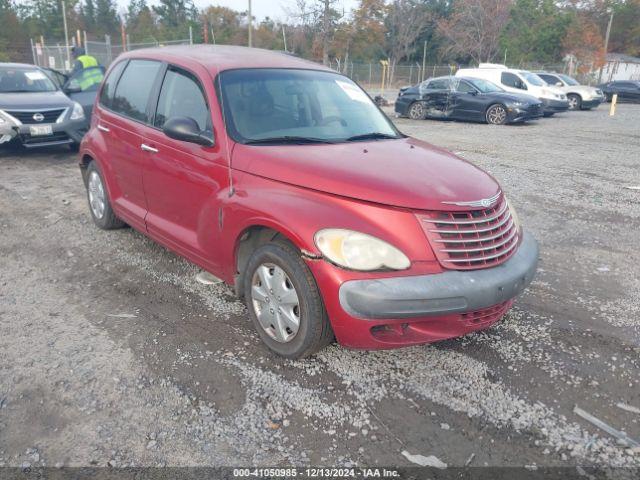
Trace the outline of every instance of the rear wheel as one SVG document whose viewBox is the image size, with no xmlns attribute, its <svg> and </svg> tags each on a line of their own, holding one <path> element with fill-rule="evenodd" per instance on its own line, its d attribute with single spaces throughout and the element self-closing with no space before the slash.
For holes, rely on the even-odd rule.
<svg viewBox="0 0 640 480">
<path fill-rule="evenodd" d="M 415 120 L 421 120 L 425 119 L 426 115 L 426 110 L 423 102 L 417 101 L 412 103 L 409 108 L 407 114 L 410 119 Z"/>
<path fill-rule="evenodd" d="M 247 306 L 255 327 L 262 340 L 272 351 L 286 358 L 298 359 L 311 355 L 330 343 L 334 337 L 321 296 L 313 276 L 295 248 L 290 243 L 280 240 L 260 246 L 251 256 L 247 264 L 244 279 L 244 289 Z"/>
<path fill-rule="evenodd" d="M 567 97 L 569 105 L 569 110 L 580 110 L 582 106 L 582 100 L 580 96 L 576 94 L 568 94 Z"/>
<path fill-rule="evenodd" d="M 486 115 L 486 120 L 488 124 L 497 125 L 502 125 L 506 123 L 507 117 L 507 113 L 506 109 L 503 105 L 499 104 L 495 104 L 490 106 L 487 110 Z"/>
<path fill-rule="evenodd" d="M 103 178 L 94 161 L 87 166 L 86 176 L 87 174 L 86 185 L 87 193 L 90 211 L 95 224 L 100 228 L 106 230 L 121 228 L 126 225 L 116 217 L 110 204 Z"/>
</svg>

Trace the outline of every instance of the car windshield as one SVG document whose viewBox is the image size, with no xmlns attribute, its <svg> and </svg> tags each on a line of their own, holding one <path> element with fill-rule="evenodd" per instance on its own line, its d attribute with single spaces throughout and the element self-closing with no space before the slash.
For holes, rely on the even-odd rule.
<svg viewBox="0 0 640 480">
<path fill-rule="evenodd" d="M 573 78 L 563 74 L 561 74 L 557 75 L 569 85 L 574 86 L 580 85 L 579 82 L 574 79 Z"/>
<path fill-rule="evenodd" d="M 328 143 L 374 139 L 397 138 L 402 137 L 361 88 L 344 76 L 329 72 L 298 69 L 239 69 L 222 72 L 219 77 L 219 86 L 224 109 L 225 121 L 230 134 L 234 140 L 244 143 Z"/>
<path fill-rule="evenodd" d="M 486 93 L 501 92 L 505 91 L 501 87 L 489 81 L 481 79 L 469 79 L 469 83 L 473 84 L 481 93 Z"/>
<path fill-rule="evenodd" d="M 44 92 L 51 92 L 57 90 L 53 82 L 40 70 L 36 68 L 25 68 L 0 66 L 0 93 Z"/>
<path fill-rule="evenodd" d="M 537 75 L 529 72 L 521 71 L 520 74 L 531 84 L 535 86 L 544 86 L 547 84 Z"/>
</svg>

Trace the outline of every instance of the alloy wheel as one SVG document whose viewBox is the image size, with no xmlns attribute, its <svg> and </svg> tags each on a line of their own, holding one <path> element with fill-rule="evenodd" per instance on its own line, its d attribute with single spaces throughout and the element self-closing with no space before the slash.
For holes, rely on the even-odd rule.
<svg viewBox="0 0 640 480">
<path fill-rule="evenodd" d="M 575 95 L 571 95 L 569 96 L 568 97 L 569 109 L 572 110 L 577 110 L 578 108 L 578 97 L 574 96 Z"/>
<path fill-rule="evenodd" d="M 505 108 L 501 105 L 493 105 L 487 113 L 487 122 L 491 124 L 497 125 L 501 125 L 505 123 L 507 115 Z"/>
<path fill-rule="evenodd" d="M 425 110 L 424 105 L 420 102 L 415 102 L 410 106 L 409 110 L 408 115 L 410 119 L 418 120 L 423 119 L 425 114 Z"/>
<path fill-rule="evenodd" d="M 281 343 L 290 342 L 296 335 L 300 326 L 300 303 L 297 291 L 286 272 L 280 267 L 271 263 L 263 263 L 256 270 L 252 278 L 251 291 L 251 304 L 261 327 L 274 340 Z"/>
<path fill-rule="evenodd" d="M 91 171 L 88 182 L 88 189 L 89 201 L 92 213 L 97 219 L 101 219 L 104 215 L 106 202 L 103 184 L 99 174 L 95 171 Z"/>
</svg>

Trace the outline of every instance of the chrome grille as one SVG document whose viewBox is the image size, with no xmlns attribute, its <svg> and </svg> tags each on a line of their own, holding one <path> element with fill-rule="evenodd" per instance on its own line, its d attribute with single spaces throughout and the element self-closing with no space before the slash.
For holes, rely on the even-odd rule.
<svg viewBox="0 0 640 480">
<path fill-rule="evenodd" d="M 512 216 L 505 197 L 501 195 L 493 207 L 469 210 L 429 212 L 417 214 L 418 219 L 431 245 L 438 260 L 444 268 L 461 270 L 480 269 L 495 266 L 507 260 L 516 250 L 520 240 L 520 233 Z"/>
<path fill-rule="evenodd" d="M 64 108 L 57 108 L 59 109 L 41 110 L 19 110 L 14 111 L 8 110 L 5 112 L 18 120 L 23 124 L 48 124 L 55 123 L 66 109 Z M 42 120 L 38 121 L 32 117 L 37 114 L 42 115 Z"/>
</svg>

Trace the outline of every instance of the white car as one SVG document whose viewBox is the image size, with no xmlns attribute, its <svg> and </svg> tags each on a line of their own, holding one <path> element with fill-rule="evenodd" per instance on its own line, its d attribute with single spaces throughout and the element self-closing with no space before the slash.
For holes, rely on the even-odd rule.
<svg viewBox="0 0 640 480">
<path fill-rule="evenodd" d="M 504 90 L 514 93 L 526 93 L 539 99 L 543 104 L 543 108 L 544 116 L 549 117 L 557 113 L 563 112 L 569 110 L 569 102 L 566 94 L 557 87 L 550 86 L 537 75 L 525 70 L 507 68 L 506 65 L 481 63 L 478 68 L 466 68 L 458 70 L 455 75 L 457 76 L 479 78 L 487 80 L 501 86 Z"/>
<path fill-rule="evenodd" d="M 557 87 L 566 94 L 569 102 L 569 108 L 572 110 L 587 110 L 598 107 L 605 99 L 603 92 L 598 88 L 585 85 L 581 85 L 578 81 L 571 77 L 563 74 L 547 72 L 534 72 L 549 85 Z"/>
</svg>

